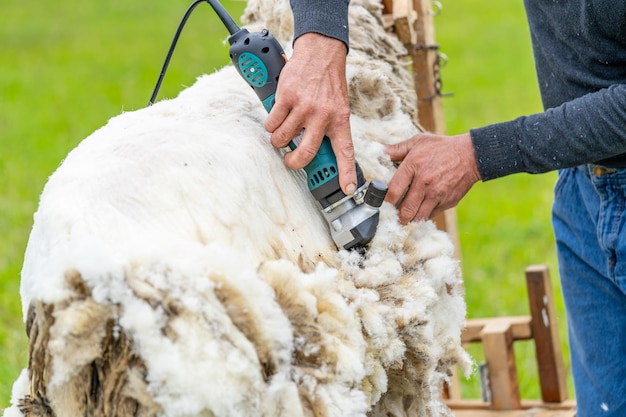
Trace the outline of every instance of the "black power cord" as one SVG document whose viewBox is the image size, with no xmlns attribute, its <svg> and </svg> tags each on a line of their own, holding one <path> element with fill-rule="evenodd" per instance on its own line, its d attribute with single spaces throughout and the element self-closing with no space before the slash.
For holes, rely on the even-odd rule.
<svg viewBox="0 0 626 417">
<path fill-rule="evenodd" d="M 179 24 L 167 53 L 165 60 L 151 97 L 149 98 L 148 106 L 151 106 L 155 101 L 164 78 L 178 40 L 186 23 L 194 9 L 201 3 L 205 1 L 210 4 L 231 35 L 239 31 L 240 29 L 218 0 L 195 0 L 189 7 L 181 20 Z"/>
<path fill-rule="evenodd" d="M 207 0 L 196 0 L 190 5 L 178 26 L 178 27 L 168 51 L 159 76 L 152 94 L 148 103 L 148 106 L 151 106 L 155 101 L 164 78 L 175 48 L 181 33 L 188 19 L 193 11 L 198 5 Z"/>
</svg>

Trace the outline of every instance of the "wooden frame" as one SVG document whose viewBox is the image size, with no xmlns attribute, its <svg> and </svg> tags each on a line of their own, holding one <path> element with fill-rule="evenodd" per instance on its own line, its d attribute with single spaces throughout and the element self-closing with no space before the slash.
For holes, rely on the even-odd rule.
<svg viewBox="0 0 626 417">
<path fill-rule="evenodd" d="M 448 404 L 458 417 L 507 416 L 527 416 L 529 409 L 544 410 L 535 416 L 575 417 L 575 402 L 567 399 L 566 374 L 561 348 L 550 275 L 546 265 L 528 266 L 525 271 L 530 311 L 530 316 L 501 317 L 481 319 L 470 319 L 462 335 L 462 343 L 482 343 L 488 372 L 488 380 L 490 401 L 474 400 L 463 400 L 457 390 L 449 396 Z M 532 339 L 535 347 L 541 393 L 541 400 L 522 400 L 519 391 L 514 351 L 514 342 Z"/>
</svg>

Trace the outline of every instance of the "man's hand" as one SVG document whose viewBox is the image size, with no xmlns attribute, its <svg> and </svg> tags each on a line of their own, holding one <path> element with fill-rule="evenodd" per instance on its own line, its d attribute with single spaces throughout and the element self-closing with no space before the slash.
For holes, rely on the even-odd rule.
<svg viewBox="0 0 626 417">
<path fill-rule="evenodd" d="M 454 136 L 443 136 L 425 133 L 417 135 L 410 139 L 394 145 L 387 146 L 386 151 L 393 161 L 402 161 L 397 171 L 390 182 L 386 200 L 398 207 L 400 222 L 405 224 L 413 220 L 419 220 L 432 218 L 446 209 L 456 206 L 461 199 L 480 178 L 470 134 Z"/>
<path fill-rule="evenodd" d="M 310 162 L 317 153 L 324 135 L 329 136 L 337 161 L 341 188 L 348 196 L 356 190 L 356 178 L 354 150 L 350 130 L 350 113 L 346 77 L 346 48 L 343 42 L 317 33 L 306 33 L 298 38 L 294 44 L 294 53 L 281 72 L 276 95 L 276 101 L 265 123 L 265 127 L 271 134 L 271 144 L 278 148 L 286 147 L 290 141 L 305 129 L 301 142 L 295 150 L 285 155 L 285 164 L 292 169 L 302 168 Z"/>
</svg>

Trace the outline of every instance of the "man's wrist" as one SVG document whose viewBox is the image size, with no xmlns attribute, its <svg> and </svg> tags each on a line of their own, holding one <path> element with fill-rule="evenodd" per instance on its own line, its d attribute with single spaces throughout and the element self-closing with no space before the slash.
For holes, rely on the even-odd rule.
<svg viewBox="0 0 626 417">
<path fill-rule="evenodd" d="M 303 34 L 294 41 L 294 53 L 304 51 L 310 54 L 323 54 L 320 56 L 345 56 L 347 53 L 347 47 L 341 40 L 318 33 L 314 32 L 310 32 Z"/>
<path fill-rule="evenodd" d="M 346 50 L 349 49 L 348 7 L 349 5 L 349 0 L 291 0 L 294 19 L 294 41 L 306 33 L 317 33 L 340 41 L 344 43 Z"/>
</svg>

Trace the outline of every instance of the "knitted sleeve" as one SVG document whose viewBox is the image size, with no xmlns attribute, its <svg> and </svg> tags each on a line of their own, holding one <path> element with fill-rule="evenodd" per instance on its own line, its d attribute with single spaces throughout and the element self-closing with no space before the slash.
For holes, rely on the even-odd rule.
<svg viewBox="0 0 626 417">
<path fill-rule="evenodd" d="M 597 163 L 626 152 L 626 84 L 617 84 L 583 96 L 538 114 L 521 117 L 511 121 L 491 125 L 470 131 L 475 150 L 478 165 L 483 181 L 519 172 L 539 173 L 564 168 L 568 168 L 587 163 Z"/>
<path fill-rule="evenodd" d="M 294 40 L 305 33 L 313 32 L 318 33 L 343 41 L 347 48 L 349 44 L 348 13 L 349 0 L 290 0 L 294 18 Z"/>
</svg>

